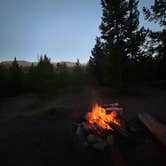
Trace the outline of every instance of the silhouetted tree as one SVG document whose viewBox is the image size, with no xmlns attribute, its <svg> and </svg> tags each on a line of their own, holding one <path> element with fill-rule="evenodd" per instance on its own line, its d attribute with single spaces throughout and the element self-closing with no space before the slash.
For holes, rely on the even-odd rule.
<svg viewBox="0 0 166 166">
<path fill-rule="evenodd" d="M 139 13 L 137 9 L 138 0 L 101 0 L 102 10 L 103 11 L 102 18 L 102 22 L 100 26 L 101 33 L 101 37 L 96 39 L 96 44 L 92 52 L 92 57 L 90 58 L 90 62 L 94 67 L 94 69 L 98 76 L 99 80 L 103 81 L 104 78 L 108 78 L 106 82 L 111 84 L 120 88 L 124 86 L 124 82 L 126 81 L 126 74 L 127 70 L 126 67 L 128 64 L 129 58 L 135 58 L 140 50 L 140 46 L 143 42 L 144 38 L 143 39 L 142 33 L 143 29 L 139 30 L 138 28 L 139 22 Z"/>
<path fill-rule="evenodd" d="M 86 75 L 84 67 L 82 66 L 81 65 L 79 61 L 79 59 L 77 59 L 77 60 L 74 67 L 73 68 L 71 75 L 71 80 L 72 78 L 71 83 L 76 86 L 77 86 L 77 87 L 81 85 L 85 85 Z"/>
<path fill-rule="evenodd" d="M 32 63 L 28 70 L 26 80 L 26 89 L 31 91 L 35 91 L 35 90 L 38 85 L 38 80 L 37 71 L 37 67 Z"/>
<path fill-rule="evenodd" d="M 12 63 L 12 64 L 9 69 L 9 77 L 10 85 L 9 92 L 10 90 L 12 94 L 15 95 L 23 91 L 23 84 L 24 74 L 22 69 L 19 65 L 15 57 L 14 60 Z"/>
<path fill-rule="evenodd" d="M 52 78 L 54 69 L 53 70 L 53 65 L 52 65 L 50 60 L 47 56 L 46 54 L 43 56 L 41 56 L 39 62 L 37 66 L 37 71 L 40 78 L 40 79 L 45 80 L 43 79 L 48 79 Z"/>
<path fill-rule="evenodd" d="M 152 4 L 151 9 L 147 9 L 145 6 L 143 9 L 145 15 L 145 19 L 149 20 L 150 22 L 153 21 L 160 24 L 162 26 L 166 25 L 166 1 L 164 0 L 155 0 L 153 6 Z"/>
<path fill-rule="evenodd" d="M 70 81 L 69 76 L 70 78 L 70 73 L 68 68 L 65 62 L 61 63 L 57 63 L 56 68 L 56 82 L 57 88 L 61 88 L 64 87 L 62 88 L 69 86 Z"/>
<path fill-rule="evenodd" d="M 0 97 L 5 96 L 9 95 L 8 94 L 7 90 L 8 92 L 8 70 L 5 65 L 1 65 L 0 63 L 0 90 L 1 94 L 0 92 Z"/>
<path fill-rule="evenodd" d="M 145 17 L 148 21 L 157 23 L 164 28 L 160 31 L 156 32 L 150 31 L 149 34 L 149 39 L 150 37 L 149 43 L 148 41 L 149 46 L 148 50 L 150 53 L 155 55 L 155 59 L 158 64 L 157 71 L 158 71 L 157 74 L 159 77 L 159 79 L 166 79 L 166 28 L 166 1 L 164 0 L 155 0 L 153 6 L 152 4 L 151 9 L 148 9 L 144 7 L 143 9 Z"/>
<path fill-rule="evenodd" d="M 80 66 L 80 62 L 79 59 L 77 59 L 76 64 L 76 66 Z"/>
<path fill-rule="evenodd" d="M 101 42 L 101 38 L 97 37 L 96 38 L 96 43 L 92 51 L 91 52 L 92 56 L 90 56 L 89 64 L 87 65 L 89 65 L 89 69 L 91 73 L 95 75 L 99 83 L 102 84 L 108 81 L 107 78 L 108 78 L 108 74 L 107 73 L 109 65 L 108 61 L 109 59 L 105 51 L 106 50 L 105 47 L 104 43 Z"/>
<path fill-rule="evenodd" d="M 52 83 L 54 79 L 54 70 L 53 65 L 52 65 L 50 60 L 47 56 L 46 53 L 43 57 L 42 54 L 37 65 L 34 69 L 35 69 L 33 73 L 33 76 L 35 76 L 35 78 L 33 77 L 31 78 L 35 80 L 36 85 L 35 89 L 39 92 L 42 93 L 40 92 L 45 92 L 50 91 L 51 87 L 52 87 Z M 33 66 L 31 66 L 31 69 L 33 69 Z"/>
</svg>

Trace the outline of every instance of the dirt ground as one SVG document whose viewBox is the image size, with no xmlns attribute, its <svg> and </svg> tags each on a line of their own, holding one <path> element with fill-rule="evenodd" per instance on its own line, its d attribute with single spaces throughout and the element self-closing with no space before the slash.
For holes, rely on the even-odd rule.
<svg viewBox="0 0 166 166">
<path fill-rule="evenodd" d="M 106 88 L 97 88 L 95 89 L 89 89 L 80 94 L 69 94 L 46 100 L 41 99 L 35 95 L 29 94 L 12 98 L 0 99 L 0 132 L 1 130 L 0 139 L 0 165 L 7 166 L 33 166 L 70 165 L 113 165 L 111 153 L 107 152 L 98 152 L 91 150 L 81 149 L 77 149 L 75 145 L 73 145 L 72 134 L 72 122 L 79 121 L 84 116 L 87 111 L 90 111 L 91 106 L 96 100 L 100 103 L 104 103 L 119 102 L 125 109 L 125 115 L 127 120 L 129 121 L 136 117 L 139 112 L 148 112 L 164 123 L 166 123 L 166 90 L 160 89 L 145 88 L 140 91 L 142 93 L 131 93 L 127 95 L 120 95 L 115 93 L 111 90 Z M 124 157 L 125 165 L 165 165 L 166 161 L 165 156 L 166 156 L 165 149 L 152 140 L 145 139 L 143 144 L 138 146 L 134 144 L 126 151 L 126 147 L 121 149 L 122 155 Z"/>
</svg>

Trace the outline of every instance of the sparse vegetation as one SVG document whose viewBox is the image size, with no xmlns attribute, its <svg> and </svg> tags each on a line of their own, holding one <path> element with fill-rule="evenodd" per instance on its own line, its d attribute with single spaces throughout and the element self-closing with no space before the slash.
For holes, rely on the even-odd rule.
<svg viewBox="0 0 166 166">
<path fill-rule="evenodd" d="M 8 66 L 1 64 L 0 67 L 0 83 L 1 97 L 6 96 L 14 96 L 23 93 L 31 92 L 43 95 L 56 95 L 64 93 L 78 91 L 89 85 L 93 85 L 97 83 L 100 85 L 108 85 L 119 90 L 123 90 L 135 85 L 154 84 L 162 83 L 165 87 L 166 77 L 165 69 L 166 65 L 165 22 L 164 2 L 159 0 L 154 3 L 150 10 L 145 8 L 143 9 L 145 17 L 148 21 L 158 23 L 161 27 L 161 31 L 153 32 L 143 27 L 139 27 L 139 12 L 137 8 L 138 4 L 138 0 L 129 0 L 109 1 L 101 0 L 102 10 L 102 21 L 100 26 L 101 36 L 96 38 L 96 43 L 92 51 L 92 55 L 87 66 L 82 66 L 78 59 L 74 67 L 70 67 L 63 63 L 57 63 L 55 67 L 51 62 L 47 55 L 41 56 L 37 65 L 32 65 L 28 67 L 23 67 L 18 65 L 16 58 L 14 60 L 12 64 Z"/>
<path fill-rule="evenodd" d="M 37 65 L 33 65 L 33 64 L 29 67 L 21 67 L 17 62 L 16 57 L 14 60 L 12 64 L 8 67 L 5 66 L 7 65 L 0 65 L 0 76 L 1 82 L 0 86 L 1 90 L 1 97 L 6 96 L 13 96 L 21 94 L 30 92 L 35 93 L 41 95 L 53 95 L 55 96 L 61 93 L 67 92 L 71 90 L 72 92 L 77 91 L 82 89 L 90 83 L 89 79 L 88 73 L 85 66 L 83 66 L 79 63 L 78 59 L 74 67 L 69 67 L 64 63 L 59 63 L 55 66 L 54 67 L 52 63 L 51 65 L 51 61 L 46 55 L 42 56 L 41 56 Z"/>
</svg>

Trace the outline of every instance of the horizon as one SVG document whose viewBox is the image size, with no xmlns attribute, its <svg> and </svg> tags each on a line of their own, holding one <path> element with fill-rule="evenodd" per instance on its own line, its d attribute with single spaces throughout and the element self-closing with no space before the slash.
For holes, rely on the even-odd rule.
<svg viewBox="0 0 166 166">
<path fill-rule="evenodd" d="M 77 61 L 78 60 L 74 61 L 69 61 L 65 60 L 59 61 L 51 61 L 53 60 L 49 61 L 53 64 L 56 63 L 76 63 Z M 21 62 L 34 63 L 38 63 L 39 61 L 40 60 L 34 61 L 21 59 L 17 59 L 16 57 L 17 62 Z M 0 59 L 0 63 L 3 63 L 6 62 L 4 63 L 9 62 L 13 62 L 14 58 L 12 61 L 12 59 L 10 60 L 3 60 L 1 61 Z M 80 64 L 85 64 L 89 62 L 87 62 L 80 62 Z"/>
<path fill-rule="evenodd" d="M 46 54 L 51 60 L 51 62 L 62 62 L 60 61 L 76 62 L 77 58 L 82 63 L 87 63 L 91 54 L 91 50 L 92 50 L 95 44 L 95 38 L 100 35 L 99 26 L 101 22 L 102 11 L 100 3 L 100 0 L 92 1 L 84 1 L 79 2 L 75 0 L 71 0 L 71 3 L 67 3 L 67 0 L 63 0 L 60 2 L 56 0 L 51 0 L 47 1 L 43 0 L 32 1 L 18 0 L 11 1 L 7 0 L 5 1 L 1 0 L 0 13 L 1 22 L 0 39 L 0 62 L 7 61 L 12 61 L 15 57 L 19 60 L 34 62 L 38 62 L 38 57 L 42 54 Z M 147 22 L 143 17 L 142 8 L 144 6 L 150 8 L 151 4 L 153 4 L 153 0 L 140 0 L 138 7 L 140 11 L 140 27 L 143 26 L 146 28 L 149 28 L 155 31 L 159 30 L 161 28 L 156 24 Z M 40 2 L 40 6 L 38 5 Z"/>
</svg>

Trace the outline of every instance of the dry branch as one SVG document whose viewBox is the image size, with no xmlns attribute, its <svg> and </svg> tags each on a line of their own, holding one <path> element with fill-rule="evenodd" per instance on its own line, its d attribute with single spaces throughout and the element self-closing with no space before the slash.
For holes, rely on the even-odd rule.
<svg viewBox="0 0 166 166">
<path fill-rule="evenodd" d="M 143 114 L 139 114 L 138 117 L 140 120 L 147 128 L 153 135 L 156 139 L 166 147 L 166 125 L 162 124 L 157 120 L 147 113 L 141 113 Z"/>
</svg>

